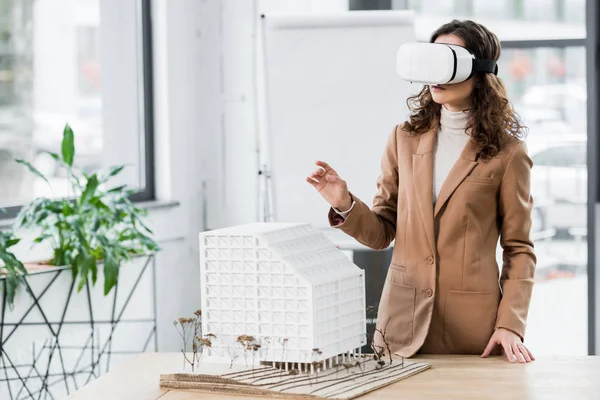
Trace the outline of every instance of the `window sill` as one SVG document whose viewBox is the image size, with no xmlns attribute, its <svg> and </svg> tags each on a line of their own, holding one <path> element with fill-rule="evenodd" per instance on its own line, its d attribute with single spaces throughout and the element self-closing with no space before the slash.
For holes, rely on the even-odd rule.
<svg viewBox="0 0 600 400">
<path fill-rule="evenodd" d="M 176 208 L 181 204 L 177 201 L 173 200 L 152 200 L 150 201 L 142 201 L 135 203 L 138 207 L 149 210 L 149 211 L 159 209 L 163 209 Z"/>
<path fill-rule="evenodd" d="M 137 202 L 136 205 L 140 207 L 149 211 L 169 209 L 178 207 L 181 204 L 177 201 L 171 200 L 153 200 L 151 201 L 145 201 Z M 10 228 L 16 219 L 10 218 L 7 219 L 0 219 L 0 230 Z"/>
</svg>

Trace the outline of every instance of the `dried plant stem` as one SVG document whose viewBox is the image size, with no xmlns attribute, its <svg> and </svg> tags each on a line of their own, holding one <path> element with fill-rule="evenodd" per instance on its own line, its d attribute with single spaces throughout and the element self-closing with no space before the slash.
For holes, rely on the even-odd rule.
<svg viewBox="0 0 600 400">
<path fill-rule="evenodd" d="M 193 361 L 192 361 L 187 357 L 186 353 L 182 348 L 182 352 L 184 359 L 184 368 L 185 366 L 185 362 L 189 363 L 192 367 L 192 373 L 194 370 L 194 365 Z"/>
<path fill-rule="evenodd" d="M 283 373 L 283 365 L 285 352 L 285 348 L 288 341 L 287 337 L 282 339 L 279 339 L 279 342 L 282 346 L 282 352 L 280 368 L 280 377 Z"/>
<path fill-rule="evenodd" d="M 204 347 L 210 347 L 211 345 L 210 339 L 201 339 L 201 310 L 194 311 L 194 318 L 186 318 L 182 317 L 174 321 L 173 323 L 183 343 L 183 346 L 181 350 L 184 359 L 183 368 L 185 369 L 186 362 L 190 364 L 193 372 L 196 364 L 200 362 L 200 358 L 198 355 L 198 349 L 200 348 L 202 352 Z M 187 355 L 188 345 L 191 345 L 192 354 L 191 361 Z M 212 337 L 217 338 L 213 334 Z M 191 343 L 188 342 L 191 338 Z"/>
<path fill-rule="evenodd" d="M 228 351 L 230 358 L 230 369 L 232 369 L 234 362 L 237 360 L 238 356 L 235 351 L 235 350 L 228 346 Z"/>
<path fill-rule="evenodd" d="M 390 365 L 391 365 L 393 361 L 392 354 L 389 343 L 387 342 L 386 338 L 387 326 L 389 323 L 390 318 L 388 318 L 388 320 L 385 325 L 383 329 L 383 331 L 377 328 L 376 327 L 376 332 L 379 332 L 382 337 L 382 341 L 384 342 L 387 353 L 389 357 L 389 361 Z"/>
<path fill-rule="evenodd" d="M 262 362 L 266 363 L 266 359 L 267 359 L 270 346 L 271 342 L 271 338 L 269 337 L 265 337 L 261 339 L 261 344 L 263 351 L 264 356 Z"/>
</svg>

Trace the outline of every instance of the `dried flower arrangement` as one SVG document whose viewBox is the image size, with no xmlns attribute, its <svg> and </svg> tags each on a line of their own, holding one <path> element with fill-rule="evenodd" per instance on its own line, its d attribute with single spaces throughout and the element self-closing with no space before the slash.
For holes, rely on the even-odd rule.
<svg viewBox="0 0 600 400">
<path fill-rule="evenodd" d="M 268 336 L 265 336 L 260 339 L 262 349 L 263 349 L 264 358 L 263 358 L 262 362 L 266 363 L 266 358 L 267 358 L 271 343 L 272 343 L 272 338 Z"/>
<path fill-rule="evenodd" d="M 381 336 L 384 346 L 376 345 L 374 338 L 371 341 L 371 347 L 373 351 L 373 357 L 377 362 L 377 367 L 380 368 L 384 367 L 386 364 L 385 360 L 386 356 L 388 357 L 390 366 L 393 362 L 392 356 L 394 355 L 391 350 L 389 343 L 386 338 L 387 326 L 389 322 L 389 318 L 388 320 L 382 329 L 376 327 L 374 337 L 377 333 Z M 404 364 L 404 359 L 405 358 L 401 357 L 402 365 Z"/>
<path fill-rule="evenodd" d="M 183 342 L 183 346 L 181 350 L 184 360 L 184 369 L 187 362 L 191 367 L 193 373 L 195 367 L 200 363 L 205 350 L 206 349 L 211 349 L 213 340 L 217 339 L 216 335 L 209 333 L 203 337 L 201 327 L 201 310 L 195 310 L 193 318 L 182 317 L 177 319 L 173 323 L 179 334 Z M 191 345 L 192 353 L 191 359 L 188 357 L 187 352 L 190 345 Z"/>
<path fill-rule="evenodd" d="M 315 374 L 315 385 L 319 380 L 320 371 L 325 371 L 329 367 L 335 367 L 336 377 L 341 367 L 346 370 L 349 375 L 355 373 L 352 369 L 357 369 L 362 374 L 371 373 L 367 369 L 369 362 L 375 361 L 373 370 L 379 370 L 392 365 L 394 354 L 386 337 L 388 321 L 382 328 L 376 328 L 373 335 L 367 335 L 369 346 L 374 351 L 372 355 L 348 353 L 329 360 L 321 360 L 323 352 L 318 348 L 312 349 L 312 360 L 304 366 L 309 376 Z M 197 310 L 192 318 L 181 317 L 173 322 L 182 340 L 183 344 L 181 351 L 184 358 L 184 365 L 189 364 L 193 370 L 199 365 L 206 349 L 210 349 L 217 336 L 213 334 L 202 335 L 201 322 L 202 310 Z M 243 352 L 246 367 L 248 367 L 248 359 L 251 355 L 251 371 L 254 377 L 255 363 L 258 354 L 260 364 L 266 361 L 267 353 L 273 340 L 269 337 L 263 337 L 257 340 L 254 336 L 244 334 L 237 336 L 236 343 L 240 346 L 227 348 L 230 359 L 230 370 L 239 356 L 238 349 Z M 291 368 L 288 370 L 289 363 L 285 363 L 285 354 L 288 338 L 280 338 L 276 340 L 281 347 L 281 361 L 277 364 L 273 362 L 273 367 L 278 367 L 280 379 L 285 371 L 290 376 L 299 375 L 302 371 L 302 366 L 291 364 Z M 374 339 L 377 334 L 381 336 L 382 345 L 378 345 Z M 191 356 L 188 356 L 188 350 L 191 345 Z M 262 350 L 264 359 L 259 355 Z M 402 359 L 401 366 L 405 365 Z"/>
<path fill-rule="evenodd" d="M 244 334 L 245 335 L 240 335 L 236 340 L 236 342 L 240 344 L 244 353 L 244 357 L 246 366 L 248 366 L 247 361 L 247 356 L 248 352 L 253 352 L 254 346 L 256 346 L 255 339 L 253 336 L 246 335 Z M 254 362 L 253 365 L 251 366 L 254 366 Z"/>
</svg>

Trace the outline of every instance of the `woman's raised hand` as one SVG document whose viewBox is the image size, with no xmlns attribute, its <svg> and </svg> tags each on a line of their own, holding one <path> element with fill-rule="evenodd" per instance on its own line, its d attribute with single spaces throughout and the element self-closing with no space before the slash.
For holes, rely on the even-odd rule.
<svg viewBox="0 0 600 400">
<path fill-rule="evenodd" d="M 345 211 L 349 209 L 353 203 L 345 181 L 339 177 L 336 171 L 323 161 L 316 161 L 317 168 L 311 175 L 306 178 L 306 181 L 312 185 L 331 206 L 341 211 Z"/>
</svg>

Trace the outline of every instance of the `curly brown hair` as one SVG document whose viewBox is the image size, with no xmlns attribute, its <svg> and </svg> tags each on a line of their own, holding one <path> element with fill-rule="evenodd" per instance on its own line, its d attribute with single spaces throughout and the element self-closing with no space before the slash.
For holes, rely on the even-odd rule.
<svg viewBox="0 0 600 400">
<path fill-rule="evenodd" d="M 522 123 L 518 115 L 513 109 L 507 97 L 505 88 L 501 80 L 494 74 L 478 72 L 471 79 L 476 79 L 472 95 L 470 114 L 467 130 L 479 147 L 479 158 L 485 161 L 490 159 L 498 154 L 508 137 L 524 138 L 527 129 Z M 476 58 L 498 60 L 501 53 L 500 42 L 496 36 L 481 24 L 468 20 L 461 21 L 454 20 L 442 26 L 432 34 L 430 42 L 434 42 L 441 35 L 453 34 L 462 39 L 467 49 L 474 54 Z M 441 105 L 436 103 L 432 98 L 429 87 L 425 85 L 420 92 L 407 99 L 407 104 L 411 112 L 409 120 L 404 123 L 403 129 L 412 135 L 420 135 L 439 125 Z"/>
</svg>

